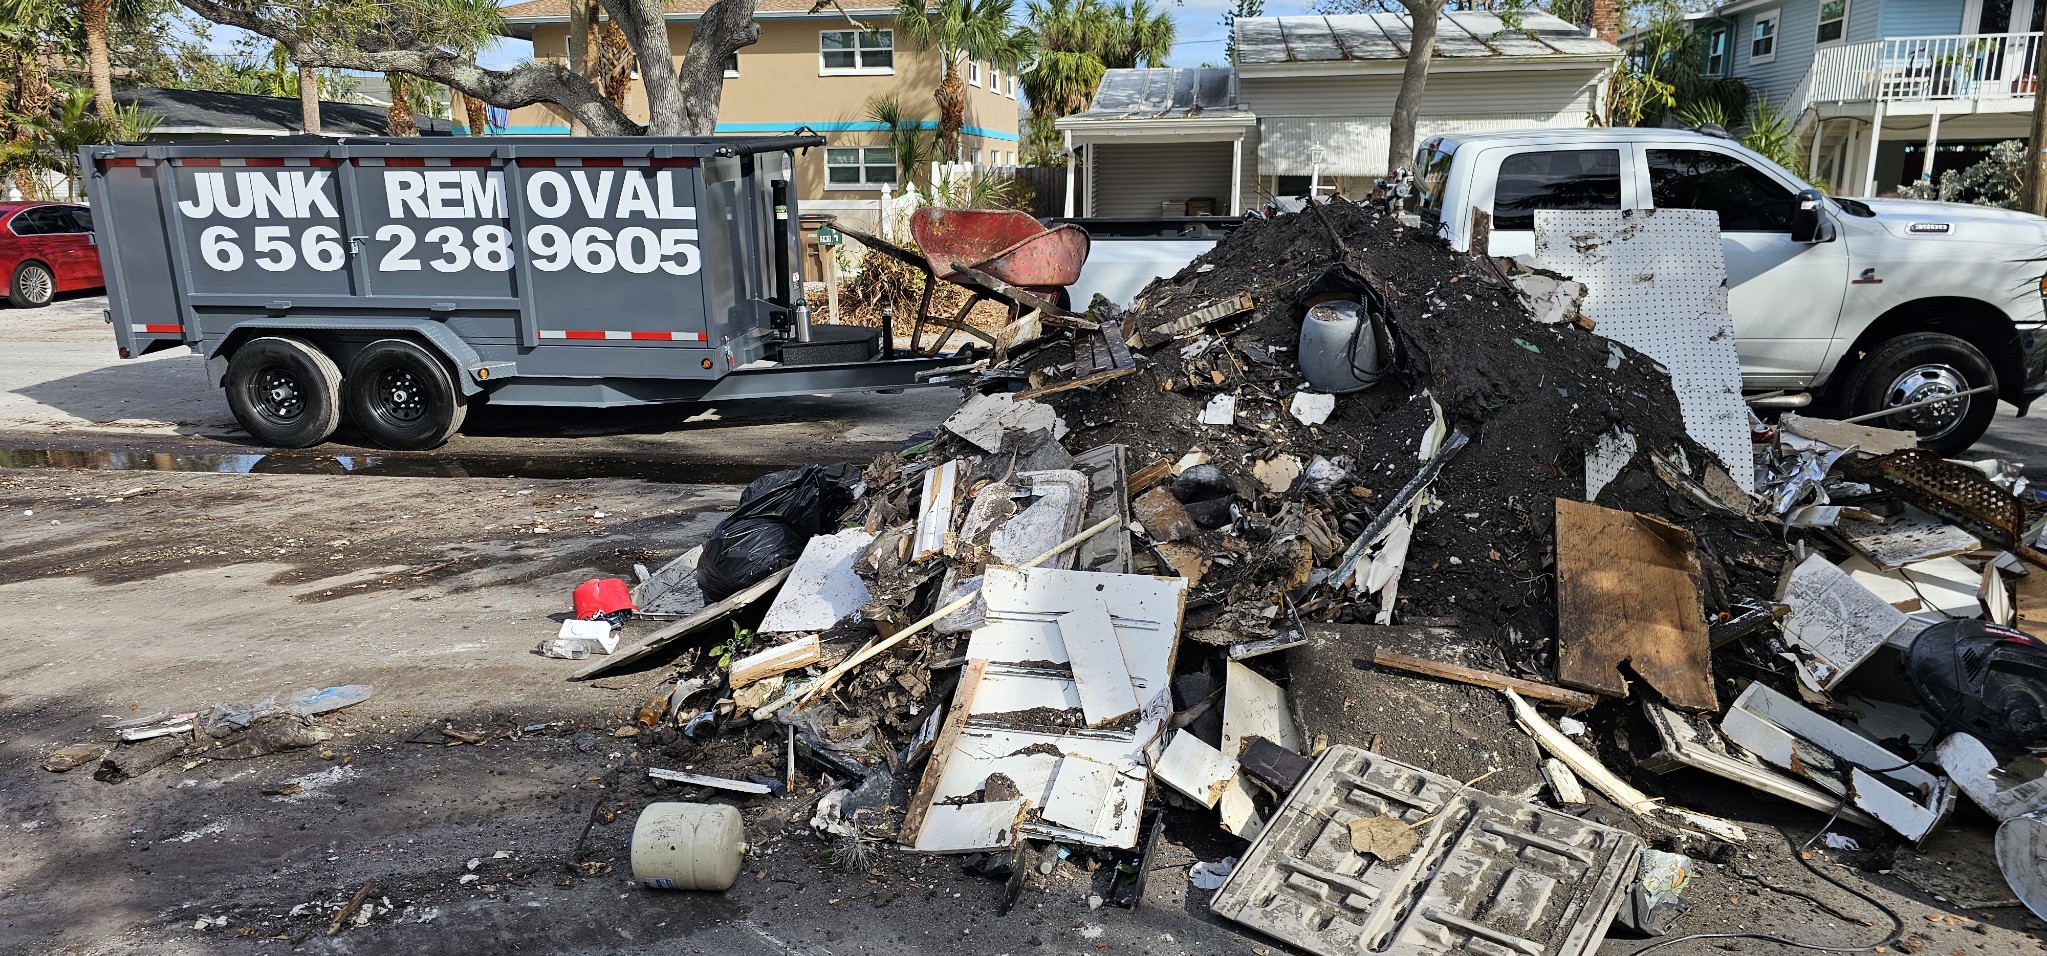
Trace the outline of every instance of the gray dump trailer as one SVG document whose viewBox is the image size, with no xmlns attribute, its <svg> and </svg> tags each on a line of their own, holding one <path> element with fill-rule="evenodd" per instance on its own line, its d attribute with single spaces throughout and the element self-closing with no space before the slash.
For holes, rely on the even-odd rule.
<svg viewBox="0 0 2047 956">
<path fill-rule="evenodd" d="M 813 136 L 685 138 L 294 139 L 231 143 L 93 146 L 81 151 L 120 355 L 129 359 L 180 345 L 199 351 L 243 427 L 265 444 L 298 448 L 325 441 L 346 417 L 379 446 L 408 449 L 433 447 L 456 433 L 471 403 L 596 407 L 898 388 L 925 383 L 960 356 L 898 356 L 878 329 L 812 324 L 804 304 L 792 156 L 824 142 Z"/>
</svg>

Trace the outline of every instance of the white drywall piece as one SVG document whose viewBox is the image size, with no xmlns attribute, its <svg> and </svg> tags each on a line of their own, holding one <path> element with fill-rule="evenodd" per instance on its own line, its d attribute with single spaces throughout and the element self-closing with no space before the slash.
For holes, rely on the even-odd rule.
<svg viewBox="0 0 2047 956">
<path fill-rule="evenodd" d="M 869 591 L 854 569 L 854 562 L 874 540 L 874 535 L 857 528 L 810 538 L 758 629 L 761 633 L 789 633 L 827 630 L 858 611 L 870 598 Z"/>
<path fill-rule="evenodd" d="M 1793 571 L 1780 600 L 1791 608 L 1781 624 L 1786 641 L 1810 654 L 1795 661 L 1801 682 L 1817 690 L 1829 690 L 1870 656 L 1907 622 L 1906 615 L 1819 554 L 1812 554 Z"/>
<path fill-rule="evenodd" d="M 1138 711 L 1139 704 L 1126 667 L 1123 650 L 1117 638 L 1106 606 L 1096 600 L 1058 617 L 1058 630 L 1070 664 L 1088 727 L 1099 727 Z"/>
</svg>

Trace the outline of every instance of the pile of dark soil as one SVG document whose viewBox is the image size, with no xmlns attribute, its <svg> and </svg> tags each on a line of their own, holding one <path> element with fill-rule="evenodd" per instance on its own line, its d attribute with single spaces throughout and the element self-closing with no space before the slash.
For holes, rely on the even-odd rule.
<svg viewBox="0 0 2047 956">
<path fill-rule="evenodd" d="M 1323 516 L 1349 540 L 1422 467 L 1418 444 L 1435 415 L 1430 398 L 1471 443 L 1442 470 L 1430 490 L 1441 503 L 1418 522 L 1399 587 L 1395 621 L 1454 623 L 1489 641 L 1522 670 L 1540 671 L 1555 631 L 1554 499 L 1584 497 L 1586 452 L 1603 433 L 1630 432 L 1642 450 L 1660 450 L 1689 466 L 1690 477 L 1707 485 L 1718 460 L 1686 435 L 1669 377 L 1653 360 L 1575 325 L 1536 323 L 1494 263 L 1459 253 L 1368 206 L 1338 202 L 1293 216 L 1248 222 L 1175 277 L 1152 284 L 1124 320 L 1128 329 L 1152 329 L 1241 291 L 1254 299 L 1253 312 L 1209 329 L 1217 345 L 1189 359 L 1186 339 L 1152 350 L 1145 374 L 1048 398 L 1074 429 L 1064 442 L 1074 452 L 1116 441 L 1131 447 L 1132 468 L 1201 451 L 1241 490 L 1258 489 L 1252 468 L 1273 456 L 1354 458 L 1351 477 L 1325 495 L 1300 482 L 1281 495 L 1258 490 L 1236 502 L 1249 518 L 1230 529 L 1205 531 L 1200 546 L 1217 555 L 1255 553 L 1261 522 L 1293 504 Z M 1339 397 L 1334 414 L 1320 426 L 1306 426 L 1286 412 L 1294 392 L 1305 385 L 1294 359 L 1302 314 L 1319 277 L 1336 265 L 1347 266 L 1378 289 L 1390 306 L 1398 367 L 1373 388 Z M 1769 592 L 1782 550 L 1763 525 L 1688 498 L 1657 475 L 1644 452 L 1600 493 L 1598 504 L 1664 518 L 1698 534 L 1709 579 L 1708 612 Z M 1255 559 L 1213 566 L 1190 601 L 1190 629 L 1225 612 L 1237 640 L 1262 637 L 1244 603 L 1271 605 L 1285 592 Z M 1296 590 L 1309 619 L 1370 622 L 1377 600 L 1313 599 Z M 1221 391 L 1236 394 L 1236 425 L 1198 425 L 1200 408 Z"/>
</svg>

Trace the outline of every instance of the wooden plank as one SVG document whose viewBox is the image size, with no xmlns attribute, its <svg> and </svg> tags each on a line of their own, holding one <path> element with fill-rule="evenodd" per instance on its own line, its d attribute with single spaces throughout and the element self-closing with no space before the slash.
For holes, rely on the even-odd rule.
<svg viewBox="0 0 2047 956">
<path fill-rule="evenodd" d="M 1691 533 L 1654 517 L 1559 498 L 1555 500 L 1558 610 L 1559 684 L 1618 698 L 1629 694 L 1620 666 L 1627 664 L 1676 707 L 1706 712 L 1718 708 L 1710 672 L 1709 637 L 1699 593 L 1700 571 Z"/>
<path fill-rule="evenodd" d="M 964 467 L 964 460 L 953 459 L 925 472 L 920 499 L 920 509 L 911 562 L 921 562 L 943 550 L 945 535 L 951 531 L 958 503 L 957 480 Z"/>
<path fill-rule="evenodd" d="M 1122 339 L 1127 348 L 1161 344 L 1179 336 L 1252 310 L 1255 304 L 1248 294 L 1240 293 L 1207 305 L 1151 329 L 1135 331 Z"/>
<path fill-rule="evenodd" d="M 1543 749 L 1563 763 L 1583 782 L 1592 786 L 1624 809 L 1641 816 L 1661 818 L 1680 825 L 1692 827 L 1723 841 L 1738 844 L 1746 843 L 1747 832 L 1737 824 L 1707 815 L 1663 805 L 1608 770 L 1598 760 L 1551 725 L 1513 690 L 1501 691 L 1508 699 L 1517 722 Z"/>
<path fill-rule="evenodd" d="M 917 790 L 910 800 L 898 837 L 898 843 L 909 848 L 915 846 L 947 763 L 956 746 L 969 718 L 975 695 L 990 664 L 986 659 L 969 660 L 962 673 L 951 709 L 933 747 L 932 755 Z"/>
<path fill-rule="evenodd" d="M 596 661 L 572 674 L 569 680 L 584 680 L 637 661 L 670 642 L 718 622 L 774 592 L 790 573 L 790 569 L 785 568 L 683 620 L 656 630 L 631 647 Z"/>
<path fill-rule="evenodd" d="M 1366 656 L 1373 664 L 1473 685 L 1501 690 L 1512 689 L 1525 696 L 1563 705 L 1569 713 L 1575 713 L 1592 707 L 1599 701 L 1595 695 L 1459 665 L 1400 654 L 1372 647 Z"/>
<path fill-rule="evenodd" d="M 818 638 L 813 634 L 796 641 L 767 648 L 732 663 L 729 675 L 729 686 L 736 690 L 757 682 L 819 661 L 824 656 Z"/>
<path fill-rule="evenodd" d="M 1091 601 L 1059 616 L 1057 629 L 1065 648 L 1088 726 L 1092 728 L 1111 723 L 1137 711 L 1139 706 L 1124 659 L 1123 650 L 1115 632 L 1106 606 L 1099 601 Z"/>
</svg>

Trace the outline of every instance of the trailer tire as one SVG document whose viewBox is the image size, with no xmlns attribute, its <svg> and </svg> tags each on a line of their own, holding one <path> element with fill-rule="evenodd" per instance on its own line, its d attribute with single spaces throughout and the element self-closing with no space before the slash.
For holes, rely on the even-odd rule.
<svg viewBox="0 0 2047 956">
<path fill-rule="evenodd" d="M 42 262 L 31 260 L 18 265 L 10 281 L 7 299 L 11 305 L 18 308 L 38 308 L 50 305 L 56 290 L 56 277 L 51 268 Z"/>
<path fill-rule="evenodd" d="M 269 336 L 252 339 L 236 350 L 230 360 L 224 384 L 231 410 L 242 427 L 259 441 L 275 447 L 304 448 L 326 441 L 338 428 L 341 416 L 340 390 L 343 378 L 337 365 L 316 347 L 298 339 Z"/>
<path fill-rule="evenodd" d="M 460 428 L 467 414 L 467 401 L 446 365 L 435 355 L 414 341 L 392 338 L 373 342 L 354 357 L 345 380 L 345 402 L 352 421 L 378 446 L 396 450 L 421 450 L 434 448 L 448 441 Z"/>
</svg>

